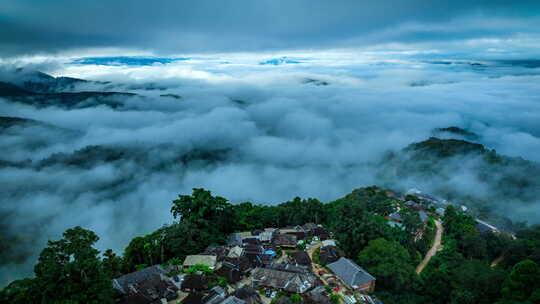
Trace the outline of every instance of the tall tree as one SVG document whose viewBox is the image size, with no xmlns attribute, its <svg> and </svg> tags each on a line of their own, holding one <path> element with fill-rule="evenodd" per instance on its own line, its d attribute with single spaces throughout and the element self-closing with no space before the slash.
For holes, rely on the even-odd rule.
<svg viewBox="0 0 540 304">
<path fill-rule="evenodd" d="M 225 233 L 229 233 L 235 230 L 234 213 L 232 206 L 225 198 L 217 196 L 213 196 L 210 191 L 199 188 L 194 188 L 192 195 L 180 195 L 178 199 L 173 201 L 173 205 L 171 211 L 175 218 L 179 218 L 183 221 L 188 221 L 203 229 L 212 229 L 219 232 Z"/>
<path fill-rule="evenodd" d="M 502 293 L 505 300 L 521 301 L 524 302 L 528 301 L 531 303 L 539 303 L 540 299 L 540 294 L 538 291 L 540 288 L 540 268 L 533 260 L 523 260 L 514 266 L 509 276 L 503 285 L 502 289 Z"/>
<path fill-rule="evenodd" d="M 78 227 L 65 230 L 62 240 L 48 242 L 48 246 L 41 252 L 38 262 L 34 269 L 41 303 L 108 303 L 112 302 L 113 289 L 109 272 L 104 270 L 99 255 L 99 251 L 92 247 L 99 238 L 94 232 Z"/>
</svg>

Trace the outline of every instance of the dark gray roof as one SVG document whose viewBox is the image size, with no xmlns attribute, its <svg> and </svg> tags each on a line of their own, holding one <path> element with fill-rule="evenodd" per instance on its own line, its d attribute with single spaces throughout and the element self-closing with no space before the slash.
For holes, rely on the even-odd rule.
<svg viewBox="0 0 540 304">
<path fill-rule="evenodd" d="M 215 286 L 210 290 L 209 294 L 202 299 L 203 303 L 208 304 L 216 304 L 222 301 L 226 296 L 226 292 L 223 288 L 219 286 Z"/>
<path fill-rule="evenodd" d="M 401 215 L 397 212 L 395 212 L 390 214 L 389 213 L 389 217 L 394 219 L 397 220 L 401 221 L 402 219 Z"/>
<path fill-rule="evenodd" d="M 289 272 L 298 273 L 310 273 L 310 271 L 307 267 L 303 266 L 297 266 L 292 264 L 284 263 L 273 263 L 269 265 L 265 268 L 271 269 Z"/>
<path fill-rule="evenodd" d="M 303 231 L 310 231 L 318 227 L 317 226 L 315 223 L 306 223 L 306 224 L 301 227 L 305 230 Z"/>
<path fill-rule="evenodd" d="M 276 270 L 277 269 L 263 268 L 256 268 L 252 273 L 253 282 L 257 285 L 262 286 L 266 286 L 284 290 L 289 292 L 302 293 L 311 288 L 317 283 L 317 279 L 312 273 L 300 273 Z"/>
<path fill-rule="evenodd" d="M 337 261 L 326 266 L 332 270 L 337 277 L 350 286 L 355 286 L 373 281 L 376 279 L 355 263 L 350 260 L 346 258 L 342 257 Z"/>
<path fill-rule="evenodd" d="M 245 304 L 246 302 L 234 296 L 230 296 L 228 297 L 219 304 Z"/>
<path fill-rule="evenodd" d="M 113 287 L 117 289 L 121 292 L 126 293 L 128 289 L 127 286 L 135 284 L 141 282 L 149 278 L 154 275 L 161 275 L 159 274 L 165 275 L 166 273 L 164 269 L 159 265 L 153 265 L 155 266 L 148 267 L 141 270 L 124 275 L 113 280 Z"/>
<path fill-rule="evenodd" d="M 422 211 L 419 211 L 419 216 L 422 222 L 426 222 L 428 220 L 428 216 L 426 212 Z"/>
</svg>

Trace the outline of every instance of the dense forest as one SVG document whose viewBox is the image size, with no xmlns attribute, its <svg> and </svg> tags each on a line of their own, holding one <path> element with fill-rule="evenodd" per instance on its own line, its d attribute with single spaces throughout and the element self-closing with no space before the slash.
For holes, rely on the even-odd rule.
<svg viewBox="0 0 540 304">
<path fill-rule="evenodd" d="M 403 229 L 390 226 L 384 217 L 393 211 L 390 206 L 401 203 L 394 200 L 392 192 L 374 186 L 358 189 L 340 199 L 327 203 L 312 198 L 306 199 L 297 198 L 275 206 L 256 205 L 249 202 L 234 204 L 203 189 L 194 189 L 192 195 L 182 195 L 172 202 L 171 213 L 176 221 L 149 234 L 134 238 L 120 256 L 109 250 L 101 253 L 93 247 L 99 238 L 94 232 L 78 227 L 68 229 L 60 240 L 50 241 L 40 255 L 34 270 L 36 276 L 12 282 L 0 292 L 1 303 L 110 303 L 114 293 L 110 279 L 154 264 L 178 264 L 188 255 L 201 252 L 210 245 L 223 244 L 230 233 L 268 227 L 281 227 L 312 222 L 322 224 L 330 229 L 343 251 L 377 278 L 377 295 L 386 303 L 470 303 L 531 304 L 540 302 L 540 226 L 529 227 L 516 232 L 515 238 L 506 233 L 480 233 L 475 227 L 475 219 L 450 205 L 441 218 L 445 229 L 443 241 L 444 249 L 436 255 L 420 275 L 416 275 L 415 268 L 431 244 L 433 236 L 429 228 L 423 240 L 415 242 L 411 234 L 421 223 L 416 211 L 403 212 Z M 408 197 L 433 209 L 429 204 L 414 196 Z"/>
</svg>

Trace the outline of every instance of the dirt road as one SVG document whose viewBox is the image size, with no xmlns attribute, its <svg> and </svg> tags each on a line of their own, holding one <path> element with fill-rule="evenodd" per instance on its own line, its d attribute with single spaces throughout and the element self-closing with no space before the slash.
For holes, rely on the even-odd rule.
<svg viewBox="0 0 540 304">
<path fill-rule="evenodd" d="M 431 258 L 435 255 L 439 248 L 442 248 L 441 242 L 443 230 L 443 226 L 439 220 L 435 220 L 435 222 L 437 229 L 434 242 L 433 241 L 433 245 L 430 249 L 425 256 L 423 260 L 418 266 L 416 269 L 416 274 L 420 274 L 429 262 Z"/>
<path fill-rule="evenodd" d="M 505 255 L 502 255 L 500 256 L 493 261 L 490 266 L 491 268 L 492 266 L 492 268 L 497 266 L 499 263 L 503 261 L 505 257 L 503 256 Z"/>
</svg>

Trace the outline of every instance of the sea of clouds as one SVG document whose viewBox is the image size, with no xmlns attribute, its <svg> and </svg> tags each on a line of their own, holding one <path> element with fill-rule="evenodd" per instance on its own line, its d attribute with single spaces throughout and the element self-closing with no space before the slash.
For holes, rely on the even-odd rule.
<svg viewBox="0 0 540 304">
<path fill-rule="evenodd" d="M 480 142 L 502 154 L 540 162 L 540 69 L 517 63 L 458 61 L 422 60 L 423 54 L 383 52 L 336 52 L 278 55 L 254 54 L 191 56 L 178 60 L 139 64 L 132 60 L 125 64 L 120 61 L 77 60 L 73 58 L 44 58 L 2 63 L 1 81 L 18 82 L 13 66 L 38 69 L 56 76 L 69 76 L 95 81 L 79 84 L 76 90 L 101 90 L 137 93 L 137 97 L 123 97 L 121 107 L 114 109 L 104 105 L 82 108 L 47 107 L 38 108 L 0 98 L 0 115 L 32 119 L 48 124 L 9 128 L 0 138 L 1 160 L 13 162 L 32 161 L 31 165 L 0 167 L 2 226 L 12 233 L 24 236 L 17 247 L 30 255 L 25 260 L 1 265 L 0 282 L 4 283 L 31 273 L 37 255 L 48 239 L 57 239 L 65 229 L 78 225 L 95 231 L 101 238 L 98 244 L 99 249 L 111 248 L 120 253 L 132 238 L 171 222 L 170 203 L 179 194 L 189 194 L 194 187 L 203 187 L 234 202 L 249 201 L 266 204 L 276 204 L 298 196 L 330 201 L 346 194 L 355 188 L 379 183 L 375 166 L 387 151 L 397 151 L 412 143 L 427 139 L 435 127 L 460 126 L 480 135 Z M 121 157 L 109 159 L 102 157 L 102 149 L 88 157 L 84 166 L 70 163 L 77 151 L 92 146 L 122 151 Z M 529 209 L 515 208 L 511 217 L 538 222 Z M 474 189 L 474 179 L 461 172 L 455 184 Z M 178 158 L 194 151 L 205 151 L 212 155 L 185 159 Z M 400 190 L 419 186 L 414 180 L 404 180 Z"/>
</svg>

